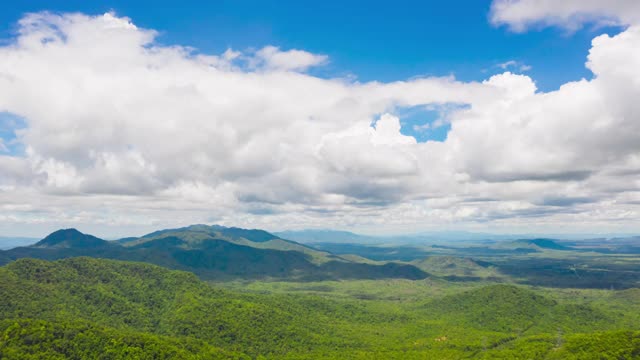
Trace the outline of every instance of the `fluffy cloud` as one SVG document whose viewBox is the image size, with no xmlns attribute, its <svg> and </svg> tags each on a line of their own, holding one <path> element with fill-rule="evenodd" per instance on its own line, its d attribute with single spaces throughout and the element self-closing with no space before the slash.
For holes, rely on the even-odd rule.
<svg viewBox="0 0 640 360">
<path fill-rule="evenodd" d="M 594 23 L 598 25 L 627 25 L 640 23 L 640 6 L 636 0 L 564 0 L 560 1 L 554 0 L 495 0 L 492 5 L 491 20 L 494 24 L 499 25 L 505 24 L 515 31 L 521 32 L 534 25 L 560 26 L 572 30 L 576 30 L 585 23 Z"/>
<path fill-rule="evenodd" d="M 311 67 L 320 65 L 326 62 L 328 58 L 326 55 L 318 55 L 300 50 L 295 50 L 282 51 L 278 48 L 273 46 L 267 46 L 257 51 L 253 60 L 254 66 L 262 66 L 268 70 L 281 70 L 285 71 L 290 70 L 304 71 Z"/>
<path fill-rule="evenodd" d="M 600 226 L 615 218 L 618 224 L 629 224 L 638 213 L 640 158 L 640 104 L 635 100 L 640 94 L 640 29 L 632 26 L 615 37 L 602 36 L 595 38 L 587 63 L 595 78 L 566 84 L 555 92 L 540 93 L 530 77 L 506 72 L 481 82 L 460 82 L 450 77 L 382 83 L 316 77 L 305 71 L 328 61 L 326 56 L 268 46 L 256 51 L 228 50 L 220 55 L 202 54 L 181 46 L 165 46 L 155 43 L 156 31 L 137 28 L 129 19 L 109 14 L 98 16 L 39 13 L 25 16 L 19 23 L 18 35 L 0 49 L 0 110 L 25 120 L 13 135 L 25 152 L 0 156 L 0 223 L 51 226 L 89 224 L 97 229 L 113 227 L 148 228 L 199 222 L 213 222 L 271 228 L 321 226 L 360 226 L 380 229 L 420 224 L 430 225 L 491 223 L 500 226 L 556 226 L 567 223 Z M 426 105 L 444 109 L 452 127 L 445 142 L 419 142 L 403 133 L 398 108 Z M 509 6 L 498 1 L 494 16 Z"/>
</svg>

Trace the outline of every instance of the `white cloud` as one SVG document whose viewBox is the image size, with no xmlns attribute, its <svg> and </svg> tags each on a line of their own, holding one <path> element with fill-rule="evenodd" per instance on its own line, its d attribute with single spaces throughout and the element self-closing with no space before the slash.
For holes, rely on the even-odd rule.
<svg viewBox="0 0 640 360">
<path fill-rule="evenodd" d="M 331 133 L 324 136 L 317 151 L 318 155 L 323 162 L 339 173 L 351 176 L 363 176 L 378 180 L 382 177 L 394 177 L 398 176 L 416 174 L 418 165 L 418 160 L 413 152 L 417 141 L 412 137 L 400 134 L 400 123 L 398 118 L 388 114 L 383 114 L 377 121 L 374 128 L 366 120 L 356 124 L 340 132 Z"/>
<path fill-rule="evenodd" d="M 505 62 L 497 64 L 497 67 L 501 69 L 506 71 L 507 70 L 514 69 L 520 72 L 526 72 L 531 70 L 532 66 L 526 64 L 519 61 L 514 60 L 510 60 Z"/>
<path fill-rule="evenodd" d="M 388 228 L 417 225 L 492 223 L 498 226 L 558 226 L 574 221 L 579 226 L 599 226 L 616 217 L 618 226 L 633 226 L 640 184 L 635 178 L 640 172 L 640 106 L 635 99 L 640 95 L 640 32 L 634 25 L 615 37 L 601 36 L 594 39 L 587 63 L 595 78 L 568 83 L 552 93 L 538 92 L 531 77 L 504 72 L 481 83 L 456 81 L 452 78 L 424 78 L 390 83 L 318 78 L 304 71 L 328 61 L 326 56 L 268 46 L 256 51 L 228 50 L 222 54 L 202 54 L 180 46 L 161 46 L 154 41 L 155 31 L 138 28 L 130 20 L 110 14 L 102 16 L 31 14 L 20 21 L 17 38 L 0 48 L 0 111 L 18 115 L 25 123 L 14 140 L 26 148 L 25 155 L 0 154 L 0 223 L 47 227 L 87 224 L 99 230 L 117 226 L 129 229 L 145 229 L 198 222 L 213 222 L 255 227 L 355 226 Z M 421 143 L 402 133 L 397 109 L 415 106 L 440 108 L 451 129 L 446 141 Z M 524 64 L 505 64 L 505 69 Z"/>
<path fill-rule="evenodd" d="M 593 23 L 597 25 L 628 25 L 640 22 L 640 3 L 636 0 L 504 0 L 493 0 L 490 18 L 495 25 L 507 25 L 514 31 L 521 32 L 532 26 L 540 25 L 547 26 L 559 26 L 572 30 L 576 30 L 586 23 Z"/>
<path fill-rule="evenodd" d="M 295 50 L 282 51 L 278 48 L 274 46 L 267 46 L 255 52 L 254 66 L 261 66 L 269 70 L 300 71 L 304 71 L 311 67 L 321 65 L 327 62 L 328 58 L 326 55 L 317 55 L 301 50 Z"/>
</svg>

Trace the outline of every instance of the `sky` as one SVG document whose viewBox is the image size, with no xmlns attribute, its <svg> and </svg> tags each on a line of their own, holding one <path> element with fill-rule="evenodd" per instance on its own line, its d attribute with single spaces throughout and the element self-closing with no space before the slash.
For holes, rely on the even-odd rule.
<svg viewBox="0 0 640 360">
<path fill-rule="evenodd" d="M 542 0 L 346 2 L 250 1 L 182 2 L 156 1 L 34 1 L 0 4 L 0 236 L 42 236 L 54 229 L 72 227 L 104 237 L 138 235 L 156 229 L 199 223 L 270 229 L 334 228 L 374 234 L 459 230 L 504 233 L 640 233 L 640 48 L 640 3 L 634 0 Z"/>
</svg>

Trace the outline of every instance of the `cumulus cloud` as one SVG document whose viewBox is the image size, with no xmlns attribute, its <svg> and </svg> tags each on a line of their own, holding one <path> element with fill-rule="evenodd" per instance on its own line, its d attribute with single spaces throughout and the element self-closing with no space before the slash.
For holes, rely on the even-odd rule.
<svg viewBox="0 0 640 360">
<path fill-rule="evenodd" d="M 532 26 L 540 25 L 545 26 L 559 26 L 572 30 L 576 30 L 586 23 L 593 23 L 597 25 L 627 25 L 640 23 L 640 4 L 635 0 L 564 0 L 560 1 L 554 0 L 495 0 L 492 4 L 490 19 L 495 25 L 507 25 L 514 31 L 521 32 Z"/>
<path fill-rule="evenodd" d="M 612 37 L 605 35 L 595 38 L 586 64 L 595 78 L 568 83 L 555 92 L 540 93 L 531 77 L 505 72 L 481 82 L 461 82 L 451 77 L 423 78 L 388 83 L 319 78 L 306 71 L 329 60 L 323 55 L 268 46 L 258 50 L 228 50 L 221 54 L 203 54 L 185 47 L 156 44 L 156 31 L 136 27 L 131 20 L 111 14 L 100 15 L 34 13 L 19 21 L 18 34 L 0 48 L 0 110 L 25 120 L 13 139 L 25 149 L 24 153 L 0 155 L 0 224 L 91 224 L 96 228 L 114 226 L 151 228 L 197 222 L 212 222 L 268 228 L 327 226 L 401 227 L 407 224 L 492 223 L 514 226 L 556 224 L 570 221 L 599 225 L 613 218 L 633 219 L 640 186 L 635 177 L 640 171 L 640 108 L 636 99 L 640 93 L 640 30 L 633 26 Z M 451 129 L 445 142 L 420 142 L 403 132 L 397 109 L 416 106 L 444 109 Z"/>
</svg>

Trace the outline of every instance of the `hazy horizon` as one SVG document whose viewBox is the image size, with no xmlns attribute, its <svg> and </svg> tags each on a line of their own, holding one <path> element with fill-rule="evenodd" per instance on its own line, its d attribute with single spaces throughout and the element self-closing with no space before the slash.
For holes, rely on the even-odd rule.
<svg viewBox="0 0 640 360">
<path fill-rule="evenodd" d="M 248 229 L 264 230 L 273 234 L 278 235 L 289 233 L 322 233 L 333 234 L 346 233 L 364 237 L 392 239 L 413 238 L 433 238 L 440 235 L 442 240 L 477 240 L 482 238 L 491 239 L 502 239 L 549 238 L 564 240 L 574 240 L 600 238 L 629 237 L 637 237 L 640 233 L 586 233 L 564 232 L 551 233 L 511 232 L 492 232 L 445 229 L 441 230 L 435 229 L 410 232 L 391 232 L 387 233 L 358 231 L 358 229 L 307 228 L 277 229 L 262 229 L 249 227 Z M 115 240 L 127 237 L 139 237 L 160 230 L 182 228 L 198 224 L 185 224 L 177 227 L 157 227 L 130 233 L 122 232 L 111 234 L 107 232 L 92 232 L 81 227 L 65 226 L 40 232 L 33 232 L 28 235 L 16 235 L 0 233 L 0 242 L 5 239 L 39 240 L 56 231 L 66 229 L 75 229 L 83 233 L 93 235 L 106 240 Z M 230 224 L 222 226 L 231 227 L 238 227 Z M 206 225 L 221 225 L 219 224 L 202 224 Z"/>
</svg>

